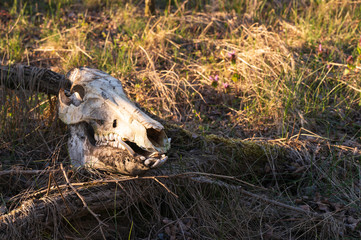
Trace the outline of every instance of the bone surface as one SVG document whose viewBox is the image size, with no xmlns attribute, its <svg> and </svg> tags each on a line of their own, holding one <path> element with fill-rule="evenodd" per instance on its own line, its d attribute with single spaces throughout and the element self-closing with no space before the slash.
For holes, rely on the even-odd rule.
<svg viewBox="0 0 361 240">
<path fill-rule="evenodd" d="M 119 80 L 99 70 L 88 68 L 76 68 L 69 72 L 67 75 L 72 84 L 70 92 L 60 91 L 59 96 L 59 116 L 62 121 L 69 125 L 70 133 L 68 144 L 69 153 L 73 166 L 78 167 L 84 166 L 131 175 L 138 175 L 152 168 L 162 166 L 167 160 L 165 153 L 170 149 L 170 139 L 167 138 L 164 128 L 159 122 L 153 119 L 136 107 L 127 97 Z"/>
</svg>

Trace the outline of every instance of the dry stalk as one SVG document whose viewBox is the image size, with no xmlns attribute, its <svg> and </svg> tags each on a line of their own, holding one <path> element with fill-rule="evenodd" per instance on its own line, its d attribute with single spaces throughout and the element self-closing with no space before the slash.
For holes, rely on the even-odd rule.
<svg viewBox="0 0 361 240">
<path fill-rule="evenodd" d="M 173 192 L 170 190 L 169 189 L 166 185 L 157 179 L 157 177 L 152 178 L 163 187 L 170 193 L 177 198 L 178 198 L 178 195 L 177 195 Z"/>
<path fill-rule="evenodd" d="M 52 173 L 50 173 L 49 178 L 50 180 L 51 178 L 54 182 L 58 191 L 59 192 L 64 203 L 69 213 L 70 213 L 71 210 L 70 209 L 65 199 L 62 191 L 59 187 L 59 186 Z M 47 192 L 46 196 L 48 196 L 48 193 L 50 192 Z M 50 190 L 50 188 L 47 189 Z"/>
</svg>

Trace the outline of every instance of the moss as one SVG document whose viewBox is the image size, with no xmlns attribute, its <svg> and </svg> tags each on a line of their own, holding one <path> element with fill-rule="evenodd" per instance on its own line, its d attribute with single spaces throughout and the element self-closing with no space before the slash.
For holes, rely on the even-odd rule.
<svg viewBox="0 0 361 240">
<path fill-rule="evenodd" d="M 287 160 L 287 150 L 279 146 L 265 142 L 244 140 L 231 138 L 226 138 L 212 134 L 204 136 L 200 136 L 193 133 L 174 124 L 165 124 L 167 133 L 172 139 L 172 144 L 171 151 L 176 155 L 182 154 L 182 159 L 178 159 L 189 165 L 183 170 L 196 171 L 200 171 L 209 173 L 222 174 L 243 178 L 264 177 L 267 172 L 268 166 L 272 165 L 276 169 L 282 167 Z"/>
<path fill-rule="evenodd" d="M 277 168 L 283 165 L 286 161 L 285 150 L 278 146 L 265 142 L 244 141 L 240 139 L 226 138 L 211 134 L 205 137 L 208 147 L 212 145 L 213 154 L 217 156 L 217 161 L 214 167 L 214 169 L 218 171 L 223 168 L 223 173 L 235 176 L 255 176 L 262 177 L 265 173 L 266 166 L 272 164 Z"/>
</svg>

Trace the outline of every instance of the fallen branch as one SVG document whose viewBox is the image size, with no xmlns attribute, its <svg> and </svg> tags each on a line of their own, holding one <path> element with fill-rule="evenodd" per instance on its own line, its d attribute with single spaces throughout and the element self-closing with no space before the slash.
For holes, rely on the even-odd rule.
<svg viewBox="0 0 361 240">
<path fill-rule="evenodd" d="M 59 223 L 63 220 L 69 221 L 89 214 L 89 208 L 95 215 L 95 212 L 103 212 L 113 208 L 123 209 L 159 193 L 163 188 L 154 186 L 153 181 L 141 181 L 143 180 L 123 185 L 125 189 L 117 190 L 115 184 L 104 184 L 80 187 L 75 190 L 62 190 L 62 196 L 59 194 L 51 194 L 38 199 L 34 198 L 22 202 L 21 206 L 14 210 L 6 214 L 0 216 L 0 239 L 23 239 L 24 235 L 28 239 L 39 239 L 42 229 L 53 229 L 52 233 L 56 234 L 60 228 Z M 132 192 L 131 196 L 127 196 L 126 192 Z M 148 191 L 151 184 L 152 191 Z M 83 207 L 85 202 L 87 207 Z"/>
<path fill-rule="evenodd" d="M 54 72 L 48 69 L 34 67 L 32 66 L 16 65 L 6 66 L 0 65 L 0 85 L 6 87 L 10 89 L 20 89 L 32 91 L 43 92 L 48 94 L 52 94 L 57 95 L 61 88 L 69 89 L 71 85 L 70 81 L 66 79 L 64 75 Z"/>
<path fill-rule="evenodd" d="M 103 212 L 109 209 L 119 208 L 124 210 L 133 204 L 140 202 L 160 194 L 160 192 L 174 194 L 169 188 L 160 183 L 158 179 L 171 179 L 169 178 L 187 179 L 202 184 L 208 184 L 228 189 L 239 192 L 242 196 L 247 197 L 279 207 L 303 214 L 313 221 L 323 222 L 331 218 L 340 226 L 344 224 L 333 217 L 336 212 L 329 214 L 324 214 L 313 212 L 294 206 L 280 202 L 258 194 L 247 191 L 242 186 L 229 184 L 218 179 L 234 180 L 233 177 L 197 172 L 193 172 L 168 175 L 136 177 L 128 177 L 126 176 L 115 179 L 108 179 L 85 182 L 71 183 L 63 167 L 62 170 L 67 183 L 51 188 L 61 191 L 62 195 L 51 191 L 49 195 L 36 200 L 32 195 L 31 200 L 24 201 L 20 207 L 3 216 L 0 216 L 0 239 L 17 239 L 18 236 L 36 236 L 39 226 L 48 228 L 53 227 L 55 233 L 59 228 L 56 223 L 63 219 L 67 220 L 91 214 L 98 220 L 98 227 L 104 239 L 106 237 L 101 227 L 106 224 L 97 216 L 96 211 Z M 127 183 L 122 186 L 121 191 L 116 190 L 116 186 L 122 182 Z M 41 190 L 44 195 L 47 190 Z M 70 186 L 71 191 L 67 190 Z"/>
</svg>

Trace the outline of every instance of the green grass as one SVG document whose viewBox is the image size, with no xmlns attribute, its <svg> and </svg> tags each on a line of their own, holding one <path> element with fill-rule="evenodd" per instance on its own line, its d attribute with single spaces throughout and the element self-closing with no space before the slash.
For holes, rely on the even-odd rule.
<svg viewBox="0 0 361 240">
<path fill-rule="evenodd" d="M 22 63 L 52 68 L 57 72 L 64 73 L 75 67 L 88 66 L 100 69 L 122 79 L 123 85 L 129 96 L 147 110 L 167 121 L 178 123 L 188 130 L 202 136 L 213 134 L 227 138 L 260 139 L 267 141 L 279 141 L 283 147 L 301 151 L 304 162 L 293 163 L 292 167 L 308 169 L 296 176 L 283 172 L 279 175 L 272 173 L 266 181 L 259 173 L 249 172 L 252 183 L 272 188 L 280 196 L 294 200 L 320 192 L 324 197 L 343 204 L 355 205 L 359 204 L 361 124 L 361 80 L 359 72 L 361 41 L 361 3 L 345 0 L 311 1 L 256 1 L 244 0 L 226 1 L 194 0 L 182 5 L 184 1 L 156 0 L 157 15 L 151 18 L 144 17 L 144 1 L 136 0 L 123 1 L 71 0 L 33 2 L 35 1 L 1 1 L 0 6 L 5 12 L 0 17 L 0 64 Z M 0 109 L 0 118 L 3 125 L 0 133 L 4 135 L 3 150 L 8 142 L 14 143 L 10 151 L 19 151 L 12 158 L 23 158 L 26 152 L 20 153 L 21 146 L 11 138 L 19 138 L 29 127 L 36 125 L 19 118 L 31 118 L 25 109 L 21 117 L 16 115 L 20 100 L 12 95 L 10 103 Z M 219 158 L 228 158 L 235 172 L 228 171 L 237 176 L 239 156 L 221 154 Z M 45 96 L 33 96 L 34 101 L 26 101 L 30 108 L 45 100 Z M 48 110 L 49 104 L 38 107 L 38 117 Z M 34 159 L 46 159 L 48 154 L 34 154 Z M 21 123 L 23 128 L 21 132 L 12 131 Z M 217 75 L 220 80 L 216 83 L 210 79 Z M 346 61 L 352 54 L 354 63 Z M 228 55 L 234 51 L 235 60 Z M 36 139 L 42 142 L 40 134 Z M 224 220 L 224 227 L 230 223 Z M 46 134 L 48 129 L 40 129 Z M 29 149 L 35 147 L 29 143 Z"/>
</svg>

